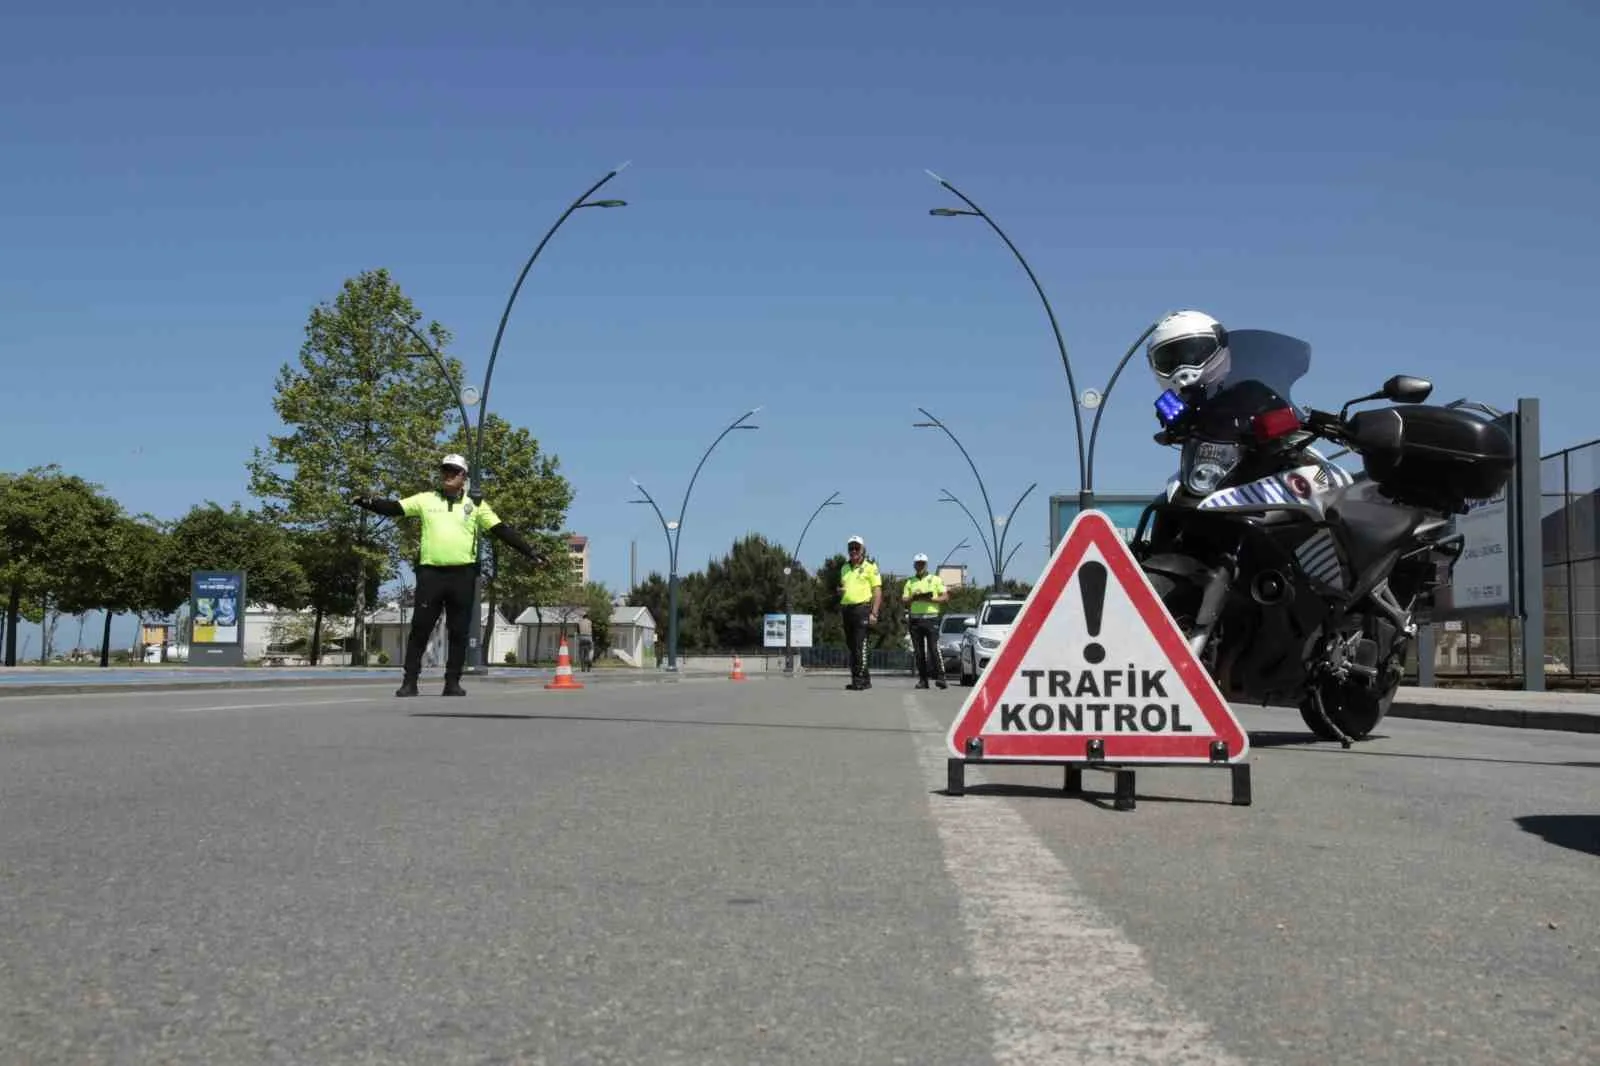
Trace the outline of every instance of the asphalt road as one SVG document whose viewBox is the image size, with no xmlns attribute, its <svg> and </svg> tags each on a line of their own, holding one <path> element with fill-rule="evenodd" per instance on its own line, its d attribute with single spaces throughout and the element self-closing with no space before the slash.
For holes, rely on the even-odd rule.
<svg viewBox="0 0 1600 1066">
<path fill-rule="evenodd" d="M 1110 811 L 1108 777 L 1087 780 L 1103 794 L 1063 799 L 1058 769 L 972 769 L 966 797 L 944 797 L 943 734 L 963 691 L 913 693 L 901 678 L 848 694 L 834 676 L 732 683 L 720 678 L 546 692 L 537 686 L 479 685 L 466 700 L 393 700 L 390 685 L 9 697 L 0 703 L 0 1063 L 916 1063 L 1592 1063 L 1600 1031 L 1600 736 L 1396 720 L 1354 751 L 1307 742 L 1294 713 L 1244 712 L 1254 735 L 1255 806 L 1228 806 L 1227 774 L 1208 769 L 1141 770 L 1138 810 Z"/>
</svg>

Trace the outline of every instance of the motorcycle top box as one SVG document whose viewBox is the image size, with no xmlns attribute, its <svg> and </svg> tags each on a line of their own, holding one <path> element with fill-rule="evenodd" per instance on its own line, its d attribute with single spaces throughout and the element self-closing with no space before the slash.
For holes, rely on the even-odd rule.
<svg viewBox="0 0 1600 1066">
<path fill-rule="evenodd" d="M 1515 459 L 1512 438 L 1499 424 L 1460 410 L 1435 406 L 1406 405 L 1363 411 L 1349 418 L 1350 437 L 1362 454 L 1365 472 L 1379 487 L 1400 498 L 1425 504 L 1442 503 L 1448 510 L 1460 511 L 1468 500 L 1492 498 L 1503 489 L 1511 477 Z"/>
</svg>

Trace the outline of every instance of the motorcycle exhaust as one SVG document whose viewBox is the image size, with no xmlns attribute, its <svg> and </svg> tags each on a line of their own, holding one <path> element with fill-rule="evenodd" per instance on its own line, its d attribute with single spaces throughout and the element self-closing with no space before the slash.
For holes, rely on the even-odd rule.
<svg viewBox="0 0 1600 1066">
<path fill-rule="evenodd" d="M 1264 606 L 1275 606 L 1292 597 L 1292 588 L 1286 576 L 1280 571 L 1273 570 L 1260 572 L 1251 582 L 1250 593 L 1255 602 Z"/>
</svg>

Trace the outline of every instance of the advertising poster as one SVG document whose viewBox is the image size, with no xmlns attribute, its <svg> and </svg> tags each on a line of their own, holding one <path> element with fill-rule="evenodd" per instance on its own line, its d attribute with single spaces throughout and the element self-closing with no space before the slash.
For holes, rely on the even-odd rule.
<svg viewBox="0 0 1600 1066">
<path fill-rule="evenodd" d="M 1094 508 L 1108 515 L 1124 542 L 1132 542 L 1142 512 L 1154 498 L 1154 494 L 1144 495 L 1100 495 L 1096 493 Z M 1050 551 L 1052 555 L 1079 512 L 1077 495 L 1055 495 L 1050 499 Z"/>
<path fill-rule="evenodd" d="M 1470 501 L 1468 513 L 1456 517 L 1453 530 L 1464 537 L 1464 549 L 1454 568 L 1451 584 L 1440 600 L 1446 611 L 1509 610 L 1511 605 L 1511 516 L 1506 491 L 1502 492 L 1492 499 Z"/>
<path fill-rule="evenodd" d="M 785 627 L 786 615 L 782 613 L 764 615 L 763 647 L 782 648 L 786 646 L 785 635 Z M 808 614 L 792 614 L 793 626 L 793 642 L 787 646 L 795 648 L 812 648 L 812 616 Z"/>
<path fill-rule="evenodd" d="M 196 645 L 218 644 L 237 645 L 242 642 L 242 628 L 240 618 L 243 609 L 244 577 L 243 572 L 195 572 L 192 576 L 192 599 L 193 625 L 191 641 Z"/>
</svg>

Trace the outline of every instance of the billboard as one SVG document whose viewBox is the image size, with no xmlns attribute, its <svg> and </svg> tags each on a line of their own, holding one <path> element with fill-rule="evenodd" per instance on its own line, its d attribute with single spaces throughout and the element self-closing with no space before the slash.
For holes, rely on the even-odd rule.
<svg viewBox="0 0 1600 1066">
<path fill-rule="evenodd" d="M 1094 509 L 1106 513 L 1124 542 L 1131 542 L 1143 511 L 1155 498 L 1154 494 L 1125 494 L 1105 495 L 1095 494 Z M 1079 512 L 1078 496 L 1074 495 L 1051 495 L 1050 500 L 1050 551 L 1051 556 Z"/>
<path fill-rule="evenodd" d="M 244 571 L 194 571 L 191 576 L 190 662 L 218 665 L 240 665 L 243 661 L 245 593 L 246 587 Z"/>
<path fill-rule="evenodd" d="M 785 635 L 785 628 L 786 617 L 793 617 L 793 642 L 787 646 L 794 648 L 812 648 L 812 616 L 808 614 L 795 614 L 788 616 L 782 613 L 764 615 L 763 646 L 769 648 L 782 648 L 786 646 Z"/>
</svg>

